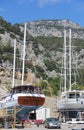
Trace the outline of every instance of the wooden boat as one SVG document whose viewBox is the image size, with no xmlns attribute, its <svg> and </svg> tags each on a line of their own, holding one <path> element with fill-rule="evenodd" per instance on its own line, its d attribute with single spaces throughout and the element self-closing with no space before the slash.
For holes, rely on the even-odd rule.
<svg viewBox="0 0 84 130">
<path fill-rule="evenodd" d="M 17 110 L 16 117 L 21 120 L 28 118 L 28 114 L 29 112 L 34 110 L 34 111 L 43 105 L 45 101 L 45 95 L 43 94 L 41 94 L 41 89 L 42 89 L 41 87 L 37 87 L 30 84 L 31 85 L 23 85 L 12 88 L 10 94 L 7 96 L 2 98 L 2 100 L 0 102 L 0 109 L 2 109 L 6 108 L 7 110 L 8 111 L 14 109 L 15 106 Z"/>
<path fill-rule="evenodd" d="M 19 120 L 23 120 L 28 118 L 29 114 L 30 111 L 34 111 L 43 105 L 45 101 L 45 95 L 41 93 L 42 87 L 38 87 L 34 86 L 31 84 L 25 85 L 23 84 L 24 78 L 24 71 L 25 51 L 26 35 L 26 24 L 25 22 L 24 36 L 24 40 L 23 55 L 23 60 L 22 75 L 22 85 L 16 87 L 14 84 L 15 72 L 15 66 L 16 50 L 16 41 L 15 39 L 14 46 L 14 59 L 13 74 L 13 84 L 11 89 L 10 94 L 2 98 L 0 102 L 0 109 L 6 109 L 6 111 L 9 111 L 13 109 L 14 111 L 14 107 L 16 107 L 17 113 L 16 112 L 16 116 Z"/>
</svg>

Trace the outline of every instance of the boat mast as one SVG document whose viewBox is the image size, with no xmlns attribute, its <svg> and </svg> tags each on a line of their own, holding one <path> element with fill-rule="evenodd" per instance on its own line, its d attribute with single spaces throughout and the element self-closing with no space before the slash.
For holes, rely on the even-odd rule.
<svg viewBox="0 0 84 130">
<path fill-rule="evenodd" d="M 71 92 L 71 29 L 69 29 L 69 88 Z"/>
<path fill-rule="evenodd" d="M 13 78 L 12 85 L 12 89 L 14 87 L 14 83 L 15 75 L 15 68 L 16 56 L 16 39 L 14 39 L 14 53 L 13 66 Z"/>
<path fill-rule="evenodd" d="M 64 91 L 66 91 L 66 30 L 64 30 Z"/>
<path fill-rule="evenodd" d="M 25 53 L 26 41 L 26 24 L 25 22 L 24 29 L 24 41 L 23 54 L 23 60 L 22 73 L 22 86 L 24 83 L 24 69 L 25 57 Z"/>
</svg>

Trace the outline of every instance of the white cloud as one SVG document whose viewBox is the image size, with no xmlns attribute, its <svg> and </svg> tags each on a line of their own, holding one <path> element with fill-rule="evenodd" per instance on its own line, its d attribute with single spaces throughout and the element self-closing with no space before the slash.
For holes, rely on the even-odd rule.
<svg viewBox="0 0 84 130">
<path fill-rule="evenodd" d="M 74 0 L 38 0 L 38 3 L 39 7 L 43 7 L 45 5 L 50 3 L 53 4 L 64 2 L 70 3 L 70 2 Z M 34 1 L 35 0 L 33 0 L 33 1 Z"/>
<path fill-rule="evenodd" d="M 29 3 L 27 2 L 32 3 L 37 3 L 39 7 L 43 7 L 45 5 L 50 4 L 54 4 L 62 2 L 66 2 L 69 3 L 73 0 L 17 0 L 19 5 L 23 5 L 25 3 Z"/>
<path fill-rule="evenodd" d="M 39 3 L 40 8 L 41 7 L 45 5 L 45 4 L 52 3 L 57 3 L 63 0 L 40 0 L 38 1 Z"/>
</svg>

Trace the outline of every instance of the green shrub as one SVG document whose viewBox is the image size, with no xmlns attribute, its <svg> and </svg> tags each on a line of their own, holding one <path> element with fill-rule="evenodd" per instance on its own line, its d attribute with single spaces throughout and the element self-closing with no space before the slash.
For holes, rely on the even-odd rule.
<svg viewBox="0 0 84 130">
<path fill-rule="evenodd" d="M 46 96 L 51 96 L 52 95 L 50 90 L 48 89 L 44 89 L 43 92 Z"/>
</svg>

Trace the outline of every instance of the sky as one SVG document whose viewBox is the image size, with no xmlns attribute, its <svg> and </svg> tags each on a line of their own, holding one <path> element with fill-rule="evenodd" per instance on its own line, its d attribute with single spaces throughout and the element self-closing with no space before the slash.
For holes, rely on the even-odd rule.
<svg viewBox="0 0 84 130">
<path fill-rule="evenodd" d="M 56 20 L 54 19 L 58 20 L 63 19 L 71 20 L 71 21 L 76 23 L 84 27 L 84 0 L 0 0 L 0 16 L 2 16 L 2 18 L 8 22 L 10 22 L 12 24 L 21 23 L 19 24 L 26 22 L 30 22 L 36 20 Z"/>
</svg>

